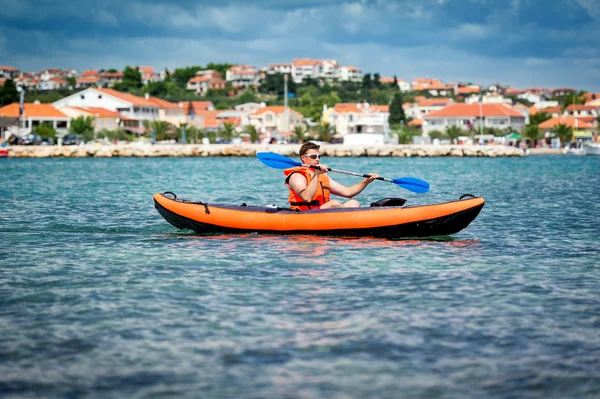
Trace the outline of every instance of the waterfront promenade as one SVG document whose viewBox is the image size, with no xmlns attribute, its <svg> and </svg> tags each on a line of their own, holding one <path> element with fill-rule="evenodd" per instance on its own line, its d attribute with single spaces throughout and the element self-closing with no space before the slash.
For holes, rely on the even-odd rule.
<svg viewBox="0 0 600 399">
<path fill-rule="evenodd" d="M 269 151 L 288 156 L 296 155 L 300 145 L 296 144 L 244 144 L 240 145 L 226 144 L 213 144 L 209 145 L 195 144 L 163 144 L 153 145 L 145 143 L 126 143 L 105 145 L 91 144 L 79 146 L 7 146 L 9 158 L 48 158 L 52 157 L 79 158 L 95 157 L 99 158 L 120 157 L 251 157 L 260 151 Z M 495 145 L 488 146 L 470 145 L 403 145 L 361 146 L 346 146 L 339 144 L 322 144 L 320 153 L 332 157 L 355 157 L 359 156 L 380 157 L 520 157 L 526 155 L 524 151 L 516 147 Z M 530 149 L 530 154 L 563 154 L 560 149 Z"/>
</svg>

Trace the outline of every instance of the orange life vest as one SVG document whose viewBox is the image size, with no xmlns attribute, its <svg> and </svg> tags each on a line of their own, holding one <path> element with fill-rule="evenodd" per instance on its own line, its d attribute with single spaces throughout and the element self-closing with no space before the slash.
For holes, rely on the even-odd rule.
<svg viewBox="0 0 600 399">
<path fill-rule="evenodd" d="M 313 209 L 315 207 L 321 206 L 330 200 L 330 181 L 328 176 L 324 174 L 319 175 L 318 187 L 316 192 L 310 202 L 304 201 L 300 195 L 295 192 L 289 185 L 289 180 L 292 174 L 296 173 L 300 173 L 307 179 L 307 187 L 314 177 L 310 172 L 308 168 L 300 167 L 295 167 L 284 170 L 284 174 L 286 177 L 285 183 L 289 190 L 289 194 L 288 201 L 292 209 L 305 210 Z"/>
</svg>

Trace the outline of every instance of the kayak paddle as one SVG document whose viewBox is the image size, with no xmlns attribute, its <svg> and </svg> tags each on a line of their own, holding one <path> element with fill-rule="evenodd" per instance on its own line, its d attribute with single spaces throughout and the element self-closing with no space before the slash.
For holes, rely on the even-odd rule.
<svg viewBox="0 0 600 399">
<path fill-rule="evenodd" d="M 271 152 L 257 152 L 256 155 L 261 162 L 270 167 L 278 169 L 286 169 L 292 167 L 299 167 L 301 166 L 316 169 L 317 167 L 313 165 L 306 165 L 279 154 Z M 393 183 L 403 188 L 416 193 L 424 193 L 428 191 L 430 187 L 429 183 L 420 179 L 409 177 L 397 178 L 389 179 L 378 176 L 377 180 L 385 181 Z M 368 178 L 369 175 L 327 168 L 328 171 L 338 173 Z"/>
</svg>

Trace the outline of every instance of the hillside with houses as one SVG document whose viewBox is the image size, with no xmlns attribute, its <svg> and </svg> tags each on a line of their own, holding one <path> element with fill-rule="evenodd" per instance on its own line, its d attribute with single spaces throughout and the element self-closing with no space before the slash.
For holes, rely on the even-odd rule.
<svg viewBox="0 0 600 399">
<path fill-rule="evenodd" d="M 440 79 L 421 77 L 409 79 L 363 72 L 359 67 L 339 64 L 336 60 L 294 59 L 289 63 L 271 64 L 261 67 L 249 65 L 212 64 L 157 71 L 151 66 L 128 66 L 123 71 L 96 69 L 81 71 L 52 68 L 37 72 L 25 72 L 10 66 L 0 66 L 0 132 L 3 140 L 33 135 L 55 139 L 68 134 L 78 135 L 84 140 L 174 140 L 182 142 L 229 142 L 233 140 L 253 142 L 301 142 L 308 138 L 354 145 L 374 145 L 390 143 L 419 143 L 472 141 L 479 142 L 502 142 L 506 136 L 518 137 L 530 145 L 547 146 L 554 137 L 564 143 L 579 140 L 597 140 L 600 106 L 600 93 L 589 93 L 583 88 L 517 88 L 502 84 L 483 85 L 470 82 L 444 82 Z"/>
</svg>

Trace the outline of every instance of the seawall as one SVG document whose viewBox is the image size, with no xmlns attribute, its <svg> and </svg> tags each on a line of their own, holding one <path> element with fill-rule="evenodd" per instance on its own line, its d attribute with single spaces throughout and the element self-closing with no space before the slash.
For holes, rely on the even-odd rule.
<svg viewBox="0 0 600 399">
<path fill-rule="evenodd" d="M 240 145 L 222 144 L 203 145 L 199 144 L 182 144 L 155 145 L 135 143 L 124 144 L 69 146 L 10 146 L 6 147 L 9 157 L 18 158 L 42 158 L 55 157 L 74 158 L 101 157 L 105 158 L 116 157 L 217 157 L 221 156 L 238 157 L 254 157 L 258 151 L 269 151 L 288 156 L 295 156 L 301 145 L 295 144 L 244 144 Z M 525 155 L 524 151 L 516 147 L 495 145 L 489 146 L 467 145 L 442 145 L 438 146 L 430 145 L 389 145 L 366 147 L 368 146 L 346 146 L 339 144 L 323 144 L 320 150 L 322 154 L 332 157 L 357 157 L 361 156 L 378 157 L 520 157 Z"/>
</svg>

